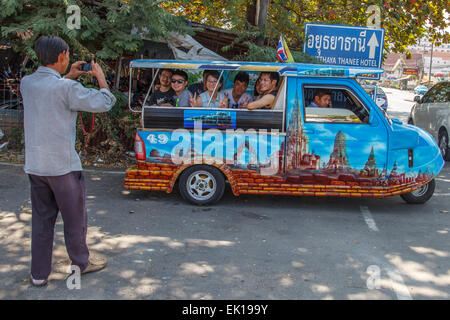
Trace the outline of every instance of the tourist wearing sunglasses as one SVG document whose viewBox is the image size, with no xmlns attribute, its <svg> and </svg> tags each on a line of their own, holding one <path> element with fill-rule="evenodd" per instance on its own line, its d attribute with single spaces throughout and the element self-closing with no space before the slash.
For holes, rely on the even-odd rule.
<svg viewBox="0 0 450 320">
<path fill-rule="evenodd" d="M 187 73 L 181 70 L 175 70 L 172 75 L 171 82 L 171 86 L 175 93 L 173 98 L 172 105 L 176 107 L 190 107 L 190 100 L 191 94 L 186 88 L 188 81 L 188 77 Z"/>
</svg>

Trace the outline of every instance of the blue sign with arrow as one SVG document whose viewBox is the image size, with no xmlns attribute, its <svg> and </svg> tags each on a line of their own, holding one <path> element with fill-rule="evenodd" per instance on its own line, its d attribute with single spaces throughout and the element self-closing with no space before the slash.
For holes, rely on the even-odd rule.
<svg viewBox="0 0 450 320">
<path fill-rule="evenodd" d="M 305 26 L 306 40 L 304 46 L 304 52 L 315 57 L 325 64 L 331 65 L 376 68 L 381 68 L 385 29 L 381 28 L 352 26 L 334 25 L 306 23 Z M 379 79 L 379 75 L 366 78 Z"/>
</svg>

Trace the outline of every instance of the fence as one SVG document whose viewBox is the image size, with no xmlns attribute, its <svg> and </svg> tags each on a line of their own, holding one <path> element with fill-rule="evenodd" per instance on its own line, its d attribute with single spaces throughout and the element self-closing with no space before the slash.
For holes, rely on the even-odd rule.
<svg viewBox="0 0 450 320">
<path fill-rule="evenodd" d="M 3 78 L 0 84 L 0 128 L 4 133 L 7 138 L 15 128 L 22 130 L 23 126 L 23 106 L 20 94 L 19 86 L 20 84 L 20 79 Z"/>
</svg>

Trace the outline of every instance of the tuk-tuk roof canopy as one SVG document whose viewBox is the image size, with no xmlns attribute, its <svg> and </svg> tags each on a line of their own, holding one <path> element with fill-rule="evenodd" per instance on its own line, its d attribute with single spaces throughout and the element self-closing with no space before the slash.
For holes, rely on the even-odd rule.
<svg viewBox="0 0 450 320">
<path fill-rule="evenodd" d="M 191 61 L 169 60 L 159 60 L 138 59 L 130 61 L 130 67 L 135 68 L 175 69 L 204 70 L 218 70 L 243 71 L 277 72 L 282 76 L 315 76 L 338 77 L 353 77 L 380 74 L 384 72 L 384 69 L 340 66 L 325 65 L 317 64 L 289 63 L 248 62 L 228 61 Z"/>
</svg>

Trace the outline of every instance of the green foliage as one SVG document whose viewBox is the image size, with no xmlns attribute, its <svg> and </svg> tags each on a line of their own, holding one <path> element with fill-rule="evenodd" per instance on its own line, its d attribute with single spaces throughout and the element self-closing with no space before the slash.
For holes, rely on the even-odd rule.
<svg viewBox="0 0 450 320">
<path fill-rule="evenodd" d="M 8 146 L 7 146 L 9 150 L 16 150 L 20 151 L 23 150 L 24 146 L 24 132 L 22 127 L 11 127 L 8 136 Z"/>
<path fill-rule="evenodd" d="M 188 76 L 188 85 L 191 85 L 202 81 L 203 73 L 203 71 L 195 72 L 189 71 L 191 72 L 187 72 Z"/>
<path fill-rule="evenodd" d="M 385 40 L 385 47 L 388 52 L 406 52 L 408 46 L 415 44 L 421 37 L 427 37 L 437 44 L 450 42 L 449 32 L 445 30 L 448 26 L 449 5 L 448 0 L 363 0 L 359 1 L 351 0 L 314 0 L 310 1 L 288 0 L 271 0 L 267 16 L 266 29 L 260 30 L 248 23 L 246 13 L 253 1 L 247 0 L 226 0 L 222 1 L 204 0 L 194 1 L 167 1 L 165 6 L 167 10 L 177 15 L 185 16 L 191 20 L 238 32 L 238 41 L 249 41 L 253 43 L 261 32 L 265 33 L 265 45 L 275 48 L 280 34 L 284 35 L 291 50 L 302 51 L 304 40 L 304 25 L 308 22 L 362 26 L 367 26 L 369 16 L 366 12 L 370 5 L 377 5 L 380 9 L 380 24 L 386 29 Z M 249 59 L 256 55 L 250 51 L 256 48 L 250 48 Z M 260 57 L 260 51 L 256 56 Z"/>
<path fill-rule="evenodd" d="M 161 0 L 137 0 L 129 1 L 107 0 L 33 0 L 29 1 L 19 0 L 1 0 L 0 23 L 0 29 L 2 41 L 13 43 L 15 50 L 26 54 L 36 61 L 36 57 L 33 48 L 36 39 L 41 35 L 56 35 L 62 37 L 69 45 L 72 53 L 76 53 L 79 59 L 88 59 L 94 56 L 98 59 L 115 59 L 123 54 L 136 52 L 142 43 L 141 35 L 145 34 L 146 38 L 155 39 L 168 36 L 169 32 L 174 31 L 184 34 L 191 32 L 191 28 L 187 26 L 183 18 L 171 14 L 161 6 Z M 72 30 L 67 27 L 67 21 L 73 14 L 66 14 L 69 5 L 76 5 L 80 7 L 81 21 L 81 28 Z M 139 31 L 139 34 L 132 32 L 133 28 Z"/>
<path fill-rule="evenodd" d="M 109 112 L 103 113 L 95 114 L 95 124 L 92 132 L 86 135 L 81 128 L 80 120 L 78 118 L 77 129 L 76 149 L 81 152 L 84 157 L 88 157 L 85 161 L 88 165 L 100 158 L 107 164 L 119 164 L 126 159 L 125 152 L 133 150 L 134 136 L 136 130 L 140 125 L 140 113 L 132 113 L 128 108 L 128 99 L 125 94 L 114 92 L 117 102 Z M 92 113 L 81 112 L 85 131 L 89 132 L 91 128 Z"/>
</svg>

